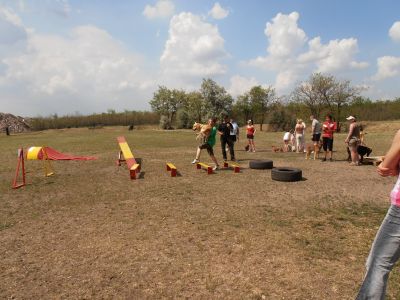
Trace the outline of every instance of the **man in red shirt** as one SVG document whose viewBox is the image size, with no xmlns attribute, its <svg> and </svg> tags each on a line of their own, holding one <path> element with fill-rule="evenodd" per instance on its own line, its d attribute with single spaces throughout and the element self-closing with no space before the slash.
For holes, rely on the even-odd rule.
<svg viewBox="0 0 400 300">
<path fill-rule="evenodd" d="M 329 160 L 332 161 L 333 141 L 333 135 L 336 130 L 336 122 L 332 122 L 332 116 L 328 113 L 322 127 L 323 135 L 322 133 L 323 143 L 323 148 L 325 152 L 325 157 L 324 155 L 323 161 L 326 161 L 328 153 L 329 153 Z"/>
</svg>

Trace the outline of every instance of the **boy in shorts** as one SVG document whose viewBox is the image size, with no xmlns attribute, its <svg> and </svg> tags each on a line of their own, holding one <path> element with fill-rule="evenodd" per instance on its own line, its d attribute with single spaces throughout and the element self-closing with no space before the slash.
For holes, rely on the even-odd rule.
<svg viewBox="0 0 400 300">
<path fill-rule="evenodd" d="M 196 154 L 196 158 L 192 161 L 192 164 L 196 164 L 199 160 L 201 152 L 202 149 L 206 149 L 210 157 L 213 161 L 215 164 L 213 170 L 217 170 L 219 167 L 219 165 L 213 151 L 213 146 L 215 145 L 216 139 L 217 127 L 216 129 L 215 124 L 216 122 L 214 118 L 209 118 L 208 123 L 212 128 L 210 133 L 208 137 L 202 144 L 198 146 Z"/>
</svg>

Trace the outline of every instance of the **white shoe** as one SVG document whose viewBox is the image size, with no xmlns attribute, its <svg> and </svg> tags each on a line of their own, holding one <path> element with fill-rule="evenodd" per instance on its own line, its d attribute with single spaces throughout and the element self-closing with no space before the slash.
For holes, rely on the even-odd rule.
<svg viewBox="0 0 400 300">
<path fill-rule="evenodd" d="M 211 169 L 214 171 L 219 169 L 219 167 L 220 166 L 216 165 Z"/>
<path fill-rule="evenodd" d="M 191 163 L 191 164 L 195 164 L 199 162 L 199 160 L 198 159 L 194 159 Z"/>
</svg>

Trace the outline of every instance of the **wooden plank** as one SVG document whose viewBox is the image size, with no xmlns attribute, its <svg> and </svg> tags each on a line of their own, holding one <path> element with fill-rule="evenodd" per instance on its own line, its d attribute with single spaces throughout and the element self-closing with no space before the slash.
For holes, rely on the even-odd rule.
<svg viewBox="0 0 400 300">
<path fill-rule="evenodd" d="M 213 174 L 212 167 L 204 163 L 199 162 L 196 164 L 197 168 L 197 169 L 201 169 L 202 168 L 206 170 L 208 174 Z"/>
</svg>

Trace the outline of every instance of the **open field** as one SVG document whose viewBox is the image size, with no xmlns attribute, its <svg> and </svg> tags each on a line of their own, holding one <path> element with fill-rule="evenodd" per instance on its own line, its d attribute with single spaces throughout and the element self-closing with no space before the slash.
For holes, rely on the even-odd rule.
<svg viewBox="0 0 400 300">
<path fill-rule="evenodd" d="M 189 164 L 194 157 L 196 142 L 192 131 L 127 130 L 120 127 L 94 130 L 83 129 L 53 130 L 0 138 L 1 153 L 0 162 L 0 298 L 32 299 L 99 298 L 157 299 L 165 298 L 217 299 L 354 299 L 362 279 L 365 261 L 373 238 L 389 204 L 389 194 L 396 178 L 379 178 L 373 166 L 350 167 L 346 161 L 344 134 L 336 135 L 335 146 L 335 162 L 306 161 L 303 155 L 292 153 L 271 153 L 271 146 L 280 144 L 282 133 L 259 133 L 255 139 L 258 153 L 243 152 L 244 140 L 237 144 L 237 158 L 244 169 L 239 175 L 223 169 L 211 176 Z M 98 156 L 98 160 L 85 162 L 54 162 L 56 176 L 44 179 L 40 161 L 30 161 L 26 163 L 30 185 L 18 190 L 9 188 L 15 171 L 17 147 L 48 145 L 64 153 Z M 274 159 L 274 166 L 300 167 L 305 180 L 295 183 L 272 182 L 269 170 L 247 170 L 249 159 Z M 115 138 L 124 134 L 136 157 L 143 158 L 143 179 L 131 181 L 125 166 L 115 166 L 119 146 Z M 382 155 L 389 146 L 397 126 L 393 126 L 380 133 L 371 129 L 366 141 L 373 150 L 372 155 Z M 396 267 L 390 278 L 389 299 L 400 299 L 400 270 Z M 182 176 L 171 178 L 164 169 L 166 160 L 175 163 Z M 218 144 L 215 150 L 217 158 L 221 159 L 220 148 Z M 207 153 L 202 153 L 203 161 L 210 162 Z"/>
</svg>

